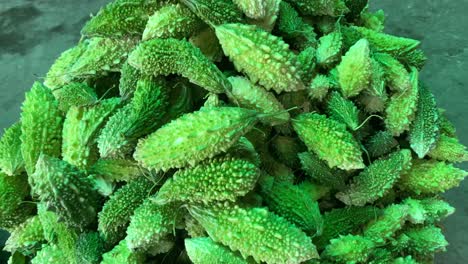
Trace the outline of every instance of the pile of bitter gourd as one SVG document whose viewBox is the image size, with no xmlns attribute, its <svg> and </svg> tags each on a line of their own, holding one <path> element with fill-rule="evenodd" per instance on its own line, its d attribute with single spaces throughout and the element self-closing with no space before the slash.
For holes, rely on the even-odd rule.
<svg viewBox="0 0 468 264">
<path fill-rule="evenodd" d="M 81 42 L 58 57 L 42 82 L 36 82 L 26 95 L 20 120 L 5 131 L 0 143 L 0 226 L 12 233 L 3 250 L 11 252 L 10 264 L 167 263 L 432 263 L 434 254 L 445 250 L 447 244 L 439 222 L 455 210 L 439 195 L 458 184 L 468 174 L 451 164 L 468 160 L 468 153 L 455 136 L 455 128 L 437 105 L 429 88 L 418 81 L 418 72 L 426 60 L 418 41 L 384 34 L 384 12 L 369 12 L 366 0 L 116 0 L 106 6 L 83 27 Z"/>
</svg>

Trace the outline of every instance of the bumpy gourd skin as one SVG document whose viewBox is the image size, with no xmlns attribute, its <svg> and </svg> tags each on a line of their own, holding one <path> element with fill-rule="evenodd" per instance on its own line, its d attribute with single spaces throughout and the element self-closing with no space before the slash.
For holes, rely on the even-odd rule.
<svg viewBox="0 0 468 264">
<path fill-rule="evenodd" d="M 169 4 L 171 5 L 164 6 L 150 17 L 143 33 L 142 40 L 145 41 L 156 38 L 174 38 L 181 39 L 187 37 L 189 37 L 203 27 L 203 22 L 196 17 L 188 8 L 180 4 Z"/>
<path fill-rule="evenodd" d="M 78 59 L 85 51 L 87 47 L 88 42 L 83 41 L 74 47 L 67 50 L 62 53 L 56 60 L 47 73 L 44 81 L 44 85 L 53 90 L 62 88 L 65 85 L 73 81 L 79 81 L 74 79 L 72 75 L 71 77 L 69 74 L 70 69 Z"/>
<path fill-rule="evenodd" d="M 167 236 L 171 236 L 175 228 L 182 221 L 181 216 L 182 210 L 179 203 L 170 203 L 163 205 L 156 204 L 149 199 L 146 199 L 135 211 L 131 218 L 130 223 L 126 231 L 127 235 L 125 239 L 128 248 L 133 251 L 146 250 L 151 250 L 158 247 L 158 243 L 162 242 L 163 243 Z"/>
<path fill-rule="evenodd" d="M 241 77 L 229 77 L 228 79 L 233 87 L 231 92 L 234 102 L 239 104 L 240 107 L 256 110 L 263 113 L 272 115 L 262 119 L 263 122 L 273 125 L 283 124 L 289 121 L 290 115 L 272 93 L 268 92 L 263 88 L 253 84 L 248 79 Z"/>
<path fill-rule="evenodd" d="M 43 242 L 45 242 L 43 229 L 41 223 L 37 215 L 28 219 L 23 223 L 13 230 L 5 244 L 4 250 L 8 251 L 12 253 L 18 251 L 25 255 L 30 255 L 35 253 L 40 247 Z"/>
<path fill-rule="evenodd" d="M 47 203 L 49 207 L 53 208 L 64 222 L 69 226 L 82 229 L 94 222 L 97 213 L 98 195 L 86 177 L 73 166 L 61 160 L 41 155 L 36 166 L 36 172 L 31 176 L 34 180 L 34 184 L 32 188 L 33 193 L 39 196 L 40 200 Z"/>
<path fill-rule="evenodd" d="M 289 46 L 279 38 L 268 33 L 255 26 L 239 24 L 226 24 L 216 27 L 216 34 L 221 44 L 226 55 L 231 59 L 238 70 L 245 72 L 253 83 L 258 83 L 268 89 L 272 89 L 278 93 L 285 91 L 294 91 L 301 90 L 305 88 L 302 82 L 296 56 L 289 50 Z"/>
<path fill-rule="evenodd" d="M 270 263 L 299 263 L 314 258 L 318 258 L 318 254 L 309 237 L 299 229 L 282 218 L 277 216 L 263 208 L 244 208 L 231 204 L 215 204 L 210 207 L 205 208 L 198 206 L 190 206 L 189 211 L 202 225 L 213 240 L 227 246 L 232 250 L 237 250 L 245 257 L 252 256 L 257 262 L 264 261 Z"/>
<path fill-rule="evenodd" d="M 346 131 L 345 125 L 316 113 L 308 113 L 297 116 L 293 121 L 293 125 L 298 135 L 311 151 L 317 154 L 319 158 L 325 160 L 331 168 L 336 167 L 346 170 L 359 169 L 364 168 L 364 164 L 362 158 L 362 154 L 357 142 L 350 133 Z"/>
<path fill-rule="evenodd" d="M 44 233 L 44 237 L 46 241 L 50 244 L 56 245 L 58 249 L 66 260 L 70 263 L 73 263 L 76 258 L 76 253 L 75 246 L 78 240 L 78 234 L 77 229 L 67 226 L 67 224 L 61 221 L 60 222 L 60 217 L 57 213 L 50 211 L 47 204 L 43 202 L 40 202 L 37 207 L 38 207 L 38 212 L 37 216 L 39 217 Z"/>
<path fill-rule="evenodd" d="M 137 162 L 133 160 L 127 159 L 100 159 L 89 169 L 90 173 L 96 175 L 101 176 L 110 181 L 130 181 L 136 179 L 146 171 L 139 167 Z"/>
<path fill-rule="evenodd" d="M 242 13 L 232 1 L 228 0 L 180 0 L 184 4 L 194 13 L 207 24 L 213 26 L 219 25 L 227 23 L 231 23 L 240 22 L 242 19 Z"/>
<path fill-rule="evenodd" d="M 316 34 L 313 27 L 307 23 L 300 17 L 298 13 L 291 5 L 284 1 L 283 0 L 280 4 L 278 19 L 276 26 L 281 35 L 288 43 L 292 43 L 293 47 L 297 48 L 299 50 L 303 50 L 308 47 L 316 47 Z"/>
<path fill-rule="evenodd" d="M 399 183 L 400 188 L 404 189 L 417 194 L 435 194 L 444 192 L 454 187 L 458 186 L 461 181 L 468 175 L 468 172 L 461 169 L 457 168 L 450 164 L 433 160 L 417 160 L 407 173 L 403 174 Z"/>
<path fill-rule="evenodd" d="M 448 243 L 442 233 L 441 229 L 437 227 L 428 225 L 430 226 L 418 227 L 413 227 L 409 228 L 399 235 L 396 239 L 397 248 L 400 248 L 405 251 L 413 254 L 422 256 L 427 255 L 432 255 L 437 252 L 441 252 L 446 251 L 446 246 L 448 246 Z"/>
<path fill-rule="evenodd" d="M 111 116 L 105 126 L 102 130 L 97 141 L 100 154 L 100 157 L 107 158 L 124 158 L 130 156 L 136 144 L 138 139 L 154 131 L 159 125 L 166 111 L 168 98 L 165 83 L 166 82 L 154 80 L 153 78 L 142 78 L 137 83 L 137 87 L 131 102 L 119 110 Z"/>
<path fill-rule="evenodd" d="M 260 19 L 264 17 L 265 17 L 266 13 L 265 8 L 265 0 L 233 0 L 233 1 L 238 7 L 241 10 L 245 13 L 247 17 L 255 19 Z"/>
<path fill-rule="evenodd" d="M 332 239 L 330 245 L 327 246 L 322 254 L 325 258 L 336 261 L 342 263 L 365 263 L 373 249 L 374 243 L 370 240 L 362 236 L 346 235 L 347 236 L 342 236 L 336 239 Z"/>
<path fill-rule="evenodd" d="M 341 54 L 343 48 L 342 35 L 340 31 L 336 30 L 329 34 L 322 36 L 319 40 L 316 57 L 317 59 L 317 63 L 322 67 L 326 68 L 332 66 L 339 61 Z"/>
<path fill-rule="evenodd" d="M 188 42 L 175 39 L 154 39 L 142 43 L 130 54 L 128 60 L 129 64 L 146 74 L 153 75 L 161 75 L 178 74 L 189 79 L 193 83 L 198 85 L 213 93 L 222 93 L 230 89 L 230 85 L 226 78 L 218 68 L 202 54 L 200 50 Z"/>
<path fill-rule="evenodd" d="M 110 3 L 100 10 L 97 15 L 87 22 L 81 32 L 82 35 L 87 36 L 94 36 L 119 37 L 121 38 L 126 37 L 140 36 L 144 29 L 148 19 L 148 17 L 164 4 L 173 1 L 169 0 L 117 0 Z"/>
<path fill-rule="evenodd" d="M 235 201 L 238 197 L 243 196 L 254 188 L 256 181 L 260 174 L 260 170 L 255 165 L 248 161 L 233 157 L 226 156 L 208 160 L 195 166 L 177 171 L 170 180 L 169 178 L 160 189 L 154 201 L 160 204 L 176 201 L 195 203 L 194 202 L 210 203 L 214 201 Z"/>
<path fill-rule="evenodd" d="M 64 255 L 63 251 L 61 251 L 59 247 L 53 244 L 49 245 L 47 245 L 42 248 L 32 260 L 31 258 L 31 264 L 48 264 L 52 263 L 61 264 L 68 264 L 70 263 Z"/>
<path fill-rule="evenodd" d="M 144 199 L 150 195 L 151 188 L 152 188 L 154 184 L 143 176 L 130 182 L 115 192 L 104 205 L 98 216 L 98 230 L 108 244 L 113 244 L 123 238 L 125 230 L 135 209 L 143 203 Z"/>
<path fill-rule="evenodd" d="M 457 138 L 448 136 L 444 134 L 441 134 L 434 147 L 428 154 L 431 158 L 444 161 L 451 162 L 461 162 L 468 161 L 468 152 L 465 146 L 461 144 Z"/>
<path fill-rule="evenodd" d="M 71 107 L 66 116 L 63 129 L 63 140 L 62 151 L 63 159 L 69 163 L 82 169 L 88 169 L 98 159 L 97 138 L 98 135 L 108 118 L 120 104 L 120 98 L 110 98 L 102 101 L 95 105 L 84 107 Z"/>
<path fill-rule="evenodd" d="M 389 88 L 395 91 L 404 91 L 411 88 L 410 73 L 406 70 L 405 66 L 401 64 L 398 60 L 394 58 L 390 55 L 385 53 L 374 53 L 373 56 L 379 64 L 384 69 L 386 82 Z"/>
<path fill-rule="evenodd" d="M 315 154 L 308 152 L 303 152 L 298 154 L 302 169 L 305 173 L 315 181 L 326 186 L 329 186 L 330 188 L 339 190 L 345 188 L 345 182 L 346 178 L 343 173 L 337 169 L 332 169 L 324 162 L 319 159 Z"/>
<path fill-rule="evenodd" d="M 185 246 L 189 257 L 192 262 L 196 264 L 211 263 L 241 264 L 245 264 L 250 263 L 239 254 L 232 251 L 228 248 L 217 243 L 208 237 L 201 237 L 199 238 L 185 239 Z"/>
<path fill-rule="evenodd" d="M 342 61 L 337 67 L 339 83 L 344 96 L 347 97 L 357 96 L 362 90 L 369 88 L 372 74 L 372 64 L 370 56 L 370 51 L 369 42 L 365 39 L 361 39 L 349 49 L 347 53 L 342 57 Z"/>
<path fill-rule="evenodd" d="M 85 233 L 81 235 L 77 241 L 76 246 L 76 262 L 81 264 L 99 264 L 102 258 L 102 255 L 105 251 L 105 247 L 104 243 L 102 239 L 97 232 L 91 232 L 89 233 Z"/>
<path fill-rule="evenodd" d="M 414 118 L 417 107 L 419 95 L 419 84 L 418 79 L 419 73 L 413 68 L 410 79 L 412 84 L 410 88 L 404 91 L 396 93 L 391 97 L 385 111 L 386 113 L 385 123 L 386 127 L 394 136 L 398 136 L 404 132 L 410 129 L 410 125 Z"/>
<path fill-rule="evenodd" d="M 319 249 L 323 249 L 329 243 L 330 239 L 336 238 L 340 235 L 345 235 L 353 232 L 357 230 L 364 224 L 377 217 L 380 213 L 379 209 L 371 206 L 359 207 L 352 206 L 343 208 L 335 209 L 325 213 L 323 216 L 324 223 L 323 224 L 324 229 L 321 235 L 314 238 L 314 242 Z"/>
<path fill-rule="evenodd" d="M 367 203 L 373 202 L 384 195 L 386 191 L 393 187 L 394 183 L 398 180 L 402 172 L 403 172 L 411 166 L 411 152 L 405 149 L 392 154 L 388 158 L 379 160 L 376 161 L 367 167 L 358 175 L 354 177 L 350 186 L 343 191 L 338 193 L 336 197 L 348 205 L 362 206 Z"/>
<path fill-rule="evenodd" d="M 5 173 L 10 176 L 19 175 L 24 169 L 24 162 L 23 157 L 21 151 L 21 123 L 16 123 L 4 130 L 4 133 L 0 140 L 0 169 Z"/>
<path fill-rule="evenodd" d="M 23 202 L 29 195 L 30 190 L 27 179 L 25 175 L 9 176 L 0 171 L 0 227 L 9 230 L 17 226 L 27 219 L 34 211 L 34 206 Z"/>
<path fill-rule="evenodd" d="M 385 208 L 381 216 L 375 219 L 367 224 L 363 231 L 363 235 L 367 238 L 371 240 L 377 245 L 382 245 L 395 234 L 395 233 L 402 228 L 407 219 L 408 215 L 409 207 L 403 204 L 394 204 Z"/>
<path fill-rule="evenodd" d="M 372 158 L 376 158 L 382 156 L 391 152 L 394 148 L 398 146 L 398 142 L 392 135 L 389 131 L 380 131 L 375 134 L 369 138 L 365 147 L 367 151 Z"/>
<path fill-rule="evenodd" d="M 297 185 L 294 185 L 288 182 L 278 181 L 274 181 L 271 188 L 266 188 L 265 183 L 262 192 L 262 196 L 266 204 L 271 211 L 283 217 L 309 234 L 313 234 L 314 233 L 319 234 L 322 232 L 323 222 L 317 202 L 312 200 L 312 198 L 306 190 Z"/>
<path fill-rule="evenodd" d="M 257 121 L 257 112 L 241 108 L 227 107 L 220 107 L 218 108 L 203 108 L 196 112 L 186 114 L 162 127 L 145 139 L 140 141 L 135 152 L 134 157 L 142 166 L 146 168 L 165 171 L 171 168 L 180 168 L 189 165 L 194 165 L 202 160 L 212 157 L 226 150 L 236 142 L 240 137 L 251 129 Z"/>
<path fill-rule="evenodd" d="M 92 104 L 97 103 L 98 99 L 95 90 L 84 83 L 72 82 L 60 88 L 54 89 L 53 93 L 59 103 L 59 107 L 62 111 L 66 112 L 73 106 L 83 106 Z"/>
<path fill-rule="evenodd" d="M 357 130 L 360 124 L 359 123 L 360 119 L 359 118 L 359 111 L 355 104 L 351 101 L 345 98 L 338 92 L 332 92 L 331 97 L 328 102 L 327 109 L 329 114 L 331 118 L 337 121 L 347 125 L 349 129 L 353 130 Z"/>
<path fill-rule="evenodd" d="M 61 152 L 62 136 L 61 134 L 63 122 L 62 114 L 58 108 L 58 104 L 51 91 L 41 84 L 36 82 L 30 91 L 26 93 L 26 99 L 22 106 L 21 121 L 21 151 L 25 164 L 25 168 L 29 176 L 34 173 L 36 163 L 41 153 L 47 155 L 54 157 L 59 157 Z"/>
<path fill-rule="evenodd" d="M 145 263 L 146 258 L 144 253 L 133 251 L 128 248 L 126 240 L 123 240 L 111 250 L 103 254 L 103 258 L 101 264 L 113 264 L 118 263 L 137 264 L 141 264 Z"/>
<path fill-rule="evenodd" d="M 418 47 L 421 41 L 406 38 L 393 36 L 388 34 L 377 32 L 363 27 L 353 26 L 348 27 L 342 27 L 342 31 L 344 35 L 344 40 L 346 45 L 350 46 L 357 41 L 362 38 L 366 38 L 369 42 L 373 50 L 380 52 L 385 52 L 390 54 L 396 56 L 406 55 Z"/>
</svg>

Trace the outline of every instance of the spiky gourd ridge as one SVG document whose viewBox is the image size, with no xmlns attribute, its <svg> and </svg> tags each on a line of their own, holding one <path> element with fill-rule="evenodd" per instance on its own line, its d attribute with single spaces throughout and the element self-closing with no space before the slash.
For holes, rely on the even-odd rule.
<svg viewBox="0 0 468 264">
<path fill-rule="evenodd" d="M 444 192 L 454 187 L 458 186 L 461 181 L 468 175 L 468 172 L 461 169 L 457 168 L 450 164 L 443 162 L 432 160 L 416 160 L 407 173 L 403 174 L 399 183 L 399 187 L 416 194 L 436 194 Z"/>
<path fill-rule="evenodd" d="M 415 119 L 412 124 L 409 141 L 412 149 L 416 152 L 419 158 L 423 158 L 429 152 L 434 148 L 440 136 L 439 129 L 439 114 L 434 97 L 428 87 L 422 85 L 419 90 L 418 102 Z"/>
<path fill-rule="evenodd" d="M 262 118 L 262 122 L 273 125 L 278 125 L 283 124 L 289 121 L 290 116 L 288 112 L 286 112 L 283 106 L 272 93 L 268 92 L 263 88 L 253 84 L 248 79 L 241 77 L 229 77 L 228 79 L 232 86 L 231 92 L 234 102 L 239 104 L 239 106 L 249 109 L 256 110 L 259 112 L 267 114 L 275 114 L 273 115 Z"/>
<path fill-rule="evenodd" d="M 446 247 L 448 244 L 443 234 L 441 229 L 437 227 L 429 225 L 430 226 L 417 227 L 413 227 L 406 230 L 396 238 L 396 243 L 398 247 L 405 251 L 417 255 L 415 256 L 428 255 L 432 255 L 437 252 L 441 252 L 446 251 Z"/>
<path fill-rule="evenodd" d="M 69 163 L 82 169 L 86 169 L 93 165 L 98 158 L 97 139 L 98 135 L 108 118 L 120 104 L 120 98 L 112 98 L 110 99 L 106 99 L 95 105 L 84 107 L 71 107 L 67 114 L 63 127 L 63 140 L 62 151 L 63 159 Z"/>
<path fill-rule="evenodd" d="M 21 152 L 24 160 L 26 172 L 31 176 L 34 172 L 36 163 L 41 153 L 47 155 L 54 157 L 59 157 L 61 152 L 60 147 L 62 143 L 62 136 L 61 134 L 63 122 L 62 114 L 58 108 L 58 104 L 51 91 L 40 83 L 36 82 L 33 86 L 30 91 L 26 93 L 26 99 L 22 106 L 21 121 Z"/>
<path fill-rule="evenodd" d="M 9 237 L 5 244 L 4 250 L 8 251 L 12 253 L 18 251 L 25 255 L 31 255 L 35 253 L 40 247 L 43 242 L 45 242 L 43 229 L 40 221 L 37 215 L 28 219 L 11 232 Z"/>
<path fill-rule="evenodd" d="M 16 175 L 20 173 L 24 170 L 24 162 L 23 157 L 21 151 L 21 134 L 22 132 L 21 127 L 21 123 L 16 123 L 12 125 L 12 126 L 5 130 L 3 135 L 0 140 L 0 169 L 5 173 L 10 176 Z"/>
<path fill-rule="evenodd" d="M 243 196 L 253 189 L 260 174 L 259 169 L 249 161 L 238 158 L 227 156 L 223 156 L 205 161 L 195 166 L 180 170 L 175 173 L 172 178 L 167 180 L 160 189 L 154 201 L 159 204 L 164 204 L 176 201 L 192 203 L 209 203 L 215 201 L 230 201 L 234 202 L 237 198 Z"/>
<path fill-rule="evenodd" d="M 346 131 L 346 126 L 336 121 L 316 113 L 307 113 L 297 116 L 293 121 L 293 126 L 298 135 L 307 146 L 309 150 L 314 152 L 321 159 L 325 160 L 331 168 L 337 167 L 344 170 L 361 169 L 365 167 L 362 157 L 362 154 L 357 142 L 353 137 L 352 134 Z"/>
<path fill-rule="evenodd" d="M 162 127 L 145 139 L 140 141 L 135 152 L 134 157 L 144 168 L 167 171 L 170 168 L 180 168 L 189 165 L 194 165 L 203 160 L 214 156 L 226 150 L 234 144 L 238 139 L 252 128 L 258 120 L 257 117 L 257 112 L 241 108 L 227 107 L 219 107 L 217 108 L 203 108 L 200 110 L 192 113 L 186 114 Z"/>
<path fill-rule="evenodd" d="M 213 263 L 245 264 L 249 263 L 237 253 L 232 252 L 230 249 L 213 241 L 213 240 L 208 237 L 201 237 L 197 238 L 185 239 L 185 245 L 188 255 L 190 259 L 194 264 Z"/>
<path fill-rule="evenodd" d="M 227 204 L 215 204 L 209 207 L 190 206 L 189 211 L 201 224 L 214 241 L 226 245 L 232 250 L 237 250 L 245 257 L 251 256 L 257 261 L 264 261 L 270 263 L 299 263 L 314 258 L 318 258 L 318 254 L 309 237 L 298 228 L 281 218 L 263 208 L 242 208 L 237 205 Z"/>
<path fill-rule="evenodd" d="M 142 78 L 137 83 L 137 87 L 131 102 L 122 108 L 116 111 L 109 119 L 105 126 L 102 130 L 97 141 L 100 154 L 100 157 L 107 158 L 124 158 L 130 156 L 137 143 L 138 139 L 152 132 L 158 128 L 167 109 L 168 99 L 165 82 L 156 80 L 153 78 Z"/>
<path fill-rule="evenodd" d="M 226 78 L 218 68 L 210 60 L 206 58 L 200 50 L 188 42 L 171 38 L 169 39 L 154 39 L 141 43 L 129 56 L 128 63 L 142 72 L 149 75 L 161 75 L 178 74 L 189 79 L 193 83 L 198 85 L 213 93 L 222 93 L 230 89 L 230 85 Z"/>
<path fill-rule="evenodd" d="M 149 19 L 142 36 L 142 40 L 145 41 L 156 38 L 173 38 L 180 39 L 191 36 L 195 32 L 203 27 L 203 23 L 186 7 L 180 4 L 169 4 L 171 5 L 164 6 L 153 14 Z"/>
<path fill-rule="evenodd" d="M 98 216 L 98 230 L 107 243 L 112 244 L 116 243 L 125 236 L 124 233 L 132 215 L 136 208 L 140 206 L 149 195 L 154 183 L 142 176 L 128 183 L 114 193 L 104 205 Z"/>
<path fill-rule="evenodd" d="M 94 222 L 97 214 L 98 199 L 98 195 L 86 177 L 76 168 L 62 160 L 41 155 L 37 163 L 35 173 L 31 176 L 33 180 L 32 192 L 38 196 L 44 202 L 50 207 L 54 209 L 60 217 L 60 220 L 64 221 L 68 226 L 82 229 Z"/>
<path fill-rule="evenodd" d="M 226 24 L 216 27 L 216 34 L 221 44 L 226 55 L 231 59 L 238 70 L 245 72 L 253 83 L 258 83 L 268 89 L 272 89 L 278 93 L 285 91 L 295 91 L 304 89 L 305 87 L 301 80 L 300 72 L 297 63 L 296 55 L 289 50 L 289 46 L 279 38 L 264 31 L 255 26 L 239 24 Z"/>
<path fill-rule="evenodd" d="M 404 149 L 392 154 L 387 158 L 376 161 L 367 167 L 358 175 L 353 178 L 351 185 L 341 192 L 337 193 L 336 197 L 347 205 L 351 205 L 362 206 L 367 203 L 373 202 L 384 195 L 388 190 L 392 188 L 394 184 L 405 170 L 409 169 L 411 165 L 411 151 Z"/>
</svg>

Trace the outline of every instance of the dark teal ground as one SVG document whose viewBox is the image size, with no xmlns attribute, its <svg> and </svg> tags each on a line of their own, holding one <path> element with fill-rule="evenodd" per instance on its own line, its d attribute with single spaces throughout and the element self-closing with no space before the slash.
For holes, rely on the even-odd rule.
<svg viewBox="0 0 468 264">
<path fill-rule="evenodd" d="M 0 128 L 9 127 L 19 116 L 21 103 L 24 99 L 24 92 L 30 88 L 34 80 L 41 79 L 55 59 L 61 52 L 75 44 L 79 38 L 79 31 L 91 12 L 95 12 L 109 0 L 0 0 Z M 383 8 L 388 16 L 386 32 L 418 39 L 422 41 L 422 47 L 430 59 L 421 75 L 422 80 L 428 84 L 436 96 L 440 107 L 446 108 L 449 118 L 457 125 L 459 137 L 464 144 L 468 146 L 468 123 L 465 116 L 468 112 L 468 17 L 465 13 L 468 9 L 468 0 L 383 0 L 374 2 L 372 8 Z M 459 264 L 468 263 L 468 206 L 466 202 L 468 195 L 468 181 L 465 181 L 460 187 L 449 192 L 446 197 L 457 209 L 456 213 L 445 222 L 445 233 L 450 244 L 448 253 L 439 255 L 436 263 Z M 468 170 L 467 163 L 461 166 Z M 7 262 L 0 257 L 0 263 Z"/>
</svg>

